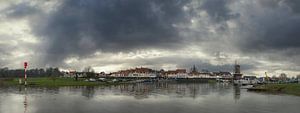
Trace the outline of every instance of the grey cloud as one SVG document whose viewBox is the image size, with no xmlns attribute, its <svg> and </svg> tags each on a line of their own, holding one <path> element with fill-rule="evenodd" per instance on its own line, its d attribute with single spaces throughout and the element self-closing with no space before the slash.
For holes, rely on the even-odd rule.
<svg viewBox="0 0 300 113">
<path fill-rule="evenodd" d="M 295 13 L 300 13 L 300 9 L 299 4 L 300 6 L 300 1 L 298 0 L 284 0 L 283 2 L 287 3 L 292 9 Z"/>
<path fill-rule="evenodd" d="M 229 8 L 229 6 L 228 5 L 234 1 L 231 0 L 202 0 L 202 6 L 201 4 L 200 9 L 206 10 L 205 11 L 211 16 L 209 17 L 216 21 L 224 21 L 234 18 L 239 17 L 239 14 L 233 14 Z"/>
<path fill-rule="evenodd" d="M 243 43 L 241 43 L 245 48 L 243 49 L 257 50 L 261 50 L 276 49 L 283 50 L 287 48 L 299 48 L 300 46 L 300 41 L 299 39 L 300 33 L 296 30 L 300 28 L 300 16 L 292 17 L 283 17 L 275 18 L 281 20 L 276 21 L 278 20 L 270 21 L 275 16 L 270 16 L 272 17 L 266 17 L 261 20 L 257 20 L 256 24 L 254 23 L 246 28 L 245 29 L 257 29 L 252 32 L 249 30 L 248 35 L 243 36 L 246 38 L 241 38 Z"/>
<path fill-rule="evenodd" d="M 183 23 L 187 21 L 185 14 L 181 8 L 189 1 L 176 0 L 168 1 L 155 0 L 151 1 L 147 0 L 127 0 L 123 1 L 117 0 L 82 0 L 78 1 L 72 0 L 65 0 L 57 9 L 57 11 L 53 12 L 45 21 L 41 20 L 40 25 L 34 25 L 33 29 L 38 36 L 47 38 L 48 49 L 46 50 L 47 54 L 47 60 L 59 62 L 71 54 L 82 56 L 90 54 L 96 51 L 111 52 L 130 51 L 139 49 L 154 48 L 179 48 L 182 41 L 182 39 L 179 35 L 177 29 L 172 25 L 179 23 Z"/>
<path fill-rule="evenodd" d="M 37 12 L 35 6 L 29 5 L 14 5 L 9 9 L 11 13 L 7 13 L 10 17 L 17 18 L 26 17 L 38 13 L 40 17 L 30 18 L 30 24 L 32 28 L 32 32 L 43 41 L 39 50 L 45 64 L 57 66 L 65 66 L 63 60 L 71 56 L 75 56 L 84 59 L 89 57 L 98 50 L 104 53 L 130 52 L 142 49 L 166 49 L 172 51 L 191 45 L 197 46 L 207 54 L 213 57 L 212 53 L 219 52 L 223 52 L 240 56 L 249 56 L 249 61 L 255 61 L 256 57 L 264 56 L 264 60 L 278 61 L 285 60 L 299 64 L 300 42 L 299 38 L 300 32 L 297 31 L 300 27 L 299 1 L 295 0 L 255 0 L 251 1 L 231 0 L 174 0 L 170 1 L 162 0 L 62 0 L 59 5 L 56 5 L 53 11 L 48 14 Z M 178 59 L 174 58 L 168 59 L 160 58 L 162 59 L 135 59 L 127 63 L 131 66 L 140 65 L 153 65 L 160 67 L 163 63 L 167 64 L 169 63 L 178 64 L 178 66 L 188 68 L 197 61 L 200 67 L 207 67 L 207 69 L 216 70 L 223 67 L 223 66 L 215 66 L 207 62 L 202 62 L 196 58 Z M 246 70 L 255 69 L 255 63 L 249 65 L 243 64 Z M 202 11 L 206 12 L 208 17 L 198 15 Z M 231 28 L 228 23 L 235 23 L 236 28 Z M 227 71 L 231 65 L 224 64 L 224 67 Z M 27 10 L 18 10 L 15 6 L 22 7 Z M 235 59 L 227 55 L 225 59 Z M 191 19 L 197 20 L 193 25 Z M 126 61 L 119 62 L 117 61 L 110 64 L 126 62 Z M 190 7 L 188 11 L 183 8 Z"/>
<path fill-rule="evenodd" d="M 97 65 L 100 66 L 98 65 L 103 65 L 103 66 L 112 64 L 117 65 L 125 65 L 129 68 L 137 67 L 142 66 L 151 68 L 159 70 L 160 69 L 164 69 L 162 68 L 166 65 L 173 65 L 177 67 L 178 68 L 183 68 L 188 70 L 189 72 L 190 70 L 190 69 L 194 64 L 198 69 L 200 71 L 204 70 L 213 71 L 224 71 L 233 72 L 234 67 L 233 69 L 234 62 L 233 62 L 230 64 L 223 64 L 221 63 L 216 65 L 212 64 L 209 62 L 200 58 L 188 58 L 177 56 L 168 56 L 168 57 L 148 58 L 149 59 L 142 58 L 138 58 L 130 60 L 124 60 L 104 61 L 100 61 L 101 63 Z M 244 61 L 240 64 L 241 66 L 243 71 L 247 71 L 251 70 L 256 69 L 256 65 L 259 65 L 259 63 L 254 61 L 252 62 Z"/>
<path fill-rule="evenodd" d="M 199 71 L 203 70 L 214 71 L 224 71 L 233 72 L 234 69 L 233 66 L 234 63 L 230 64 L 224 64 L 214 65 L 208 62 L 206 62 L 200 59 L 185 59 L 184 61 L 178 64 L 178 68 L 179 67 L 190 69 L 194 64 L 198 69 Z M 243 71 L 252 70 L 256 68 L 255 65 L 251 64 L 242 63 L 244 64 L 240 64 L 242 68 Z"/>
<path fill-rule="evenodd" d="M 291 0 L 292 1 L 282 0 L 262 0 L 250 1 L 228 0 L 203 0 L 200 9 L 204 10 L 208 13 L 209 17 L 218 22 L 211 21 L 205 22 L 209 25 L 214 27 L 218 26 L 216 30 L 217 34 L 206 34 L 210 31 L 208 29 L 204 29 L 204 31 L 198 32 L 194 35 L 192 31 L 190 36 L 198 36 L 200 40 L 196 40 L 201 44 L 208 45 L 213 45 L 216 47 L 209 47 L 208 50 L 214 50 L 219 51 L 226 50 L 232 46 L 241 50 L 242 51 L 253 52 L 253 53 L 257 52 L 280 51 L 289 49 L 293 49 L 294 52 L 288 54 L 295 54 L 299 53 L 300 41 L 299 37 L 300 33 L 296 30 L 300 28 L 300 15 L 296 12 L 297 8 L 300 4 L 298 2 Z M 235 23 L 238 27 L 234 29 L 228 27 L 224 22 L 228 22 L 229 21 Z M 227 44 L 228 45 L 227 49 L 218 47 L 223 44 Z M 232 4 L 239 4 L 238 8 L 234 9 Z M 203 21 L 202 18 L 198 20 Z M 291 7 L 292 11 L 289 10 Z M 218 37 L 216 38 L 211 38 L 212 37 Z M 207 40 L 210 39 L 214 40 Z"/>
<path fill-rule="evenodd" d="M 23 2 L 19 4 L 14 4 L 7 8 L 1 11 L 0 12 L 5 14 L 6 16 L 10 18 L 19 19 L 25 17 L 31 16 L 35 14 L 41 13 L 41 12 L 37 7 L 37 6 L 32 5 L 31 6 L 29 2 Z"/>
<path fill-rule="evenodd" d="M 242 16 L 237 22 L 239 27 L 235 35 L 237 38 L 234 40 L 237 47 L 241 50 L 244 55 L 261 56 L 262 54 L 266 56 L 269 60 L 278 61 L 282 61 L 287 60 L 300 65 L 300 63 L 297 57 L 295 60 L 295 56 L 299 56 L 300 48 L 300 32 L 297 30 L 300 29 L 300 16 L 297 12 L 291 11 L 285 6 L 291 6 L 285 2 L 277 1 L 274 1 L 265 1 L 269 3 L 273 3 L 273 5 L 267 4 L 261 4 L 262 7 L 254 7 L 252 6 L 256 4 L 248 4 L 252 7 L 244 7 L 246 10 L 240 12 Z M 286 5 L 279 5 L 278 6 L 279 2 Z M 248 19 L 246 21 L 242 19 Z M 259 8 L 260 10 L 254 9 Z"/>
</svg>

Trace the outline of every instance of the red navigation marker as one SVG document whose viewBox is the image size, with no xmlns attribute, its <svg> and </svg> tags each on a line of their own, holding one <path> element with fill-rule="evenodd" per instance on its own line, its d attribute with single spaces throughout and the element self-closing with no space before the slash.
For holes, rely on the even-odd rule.
<svg viewBox="0 0 300 113">
<path fill-rule="evenodd" d="M 28 65 L 28 63 L 26 62 L 24 62 L 24 68 L 26 69 Z"/>
<path fill-rule="evenodd" d="M 28 63 L 26 62 L 24 62 L 24 80 L 25 84 L 24 84 L 26 87 L 27 83 L 27 79 L 26 70 L 28 66 Z"/>
</svg>

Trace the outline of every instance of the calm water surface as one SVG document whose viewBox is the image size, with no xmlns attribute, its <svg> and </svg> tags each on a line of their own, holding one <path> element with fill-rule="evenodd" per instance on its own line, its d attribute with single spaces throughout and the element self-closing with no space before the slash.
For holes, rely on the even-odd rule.
<svg viewBox="0 0 300 113">
<path fill-rule="evenodd" d="M 41 88 L 33 87 L 29 88 L 19 87 L 0 87 L 0 113 L 300 113 L 300 97 L 287 95 L 277 95 L 261 93 L 248 92 L 244 89 L 236 88 L 229 84 L 214 84 L 188 83 L 140 83 L 142 84 L 93 87 L 71 87 L 49 88 Z"/>
</svg>

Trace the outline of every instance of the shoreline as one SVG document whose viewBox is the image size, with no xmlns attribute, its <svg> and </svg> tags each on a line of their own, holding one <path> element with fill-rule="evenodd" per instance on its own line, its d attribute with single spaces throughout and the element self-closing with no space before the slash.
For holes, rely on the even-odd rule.
<svg viewBox="0 0 300 113">
<path fill-rule="evenodd" d="M 85 79 L 80 79 L 77 81 L 76 81 L 72 78 L 60 78 L 42 77 L 39 77 L 35 78 L 28 78 L 26 87 L 27 86 L 32 87 L 30 86 L 45 87 L 52 87 L 69 86 L 105 86 L 112 85 L 125 84 L 129 84 L 131 83 L 121 82 L 106 82 L 94 81 L 96 82 L 85 81 Z M 22 78 L 22 84 L 19 84 L 19 78 L 6 78 L 1 80 L 0 81 L 0 87 L 1 85 L 4 86 L 24 86 L 24 82 Z"/>
<path fill-rule="evenodd" d="M 218 81 L 214 80 L 207 79 L 203 80 L 202 79 L 196 80 L 192 79 L 188 80 L 184 79 L 178 79 L 180 80 L 174 79 L 157 80 L 151 79 L 139 79 L 141 80 L 135 79 L 128 79 L 108 78 L 104 79 L 106 80 L 101 80 L 95 79 L 92 81 L 87 81 L 86 82 L 87 78 L 79 78 L 76 82 L 74 78 L 63 78 L 59 77 L 55 78 L 51 77 L 37 77 L 35 78 L 28 78 L 27 81 L 27 86 L 49 87 L 71 86 L 106 86 L 113 85 L 126 84 L 130 84 L 142 82 L 148 83 L 149 82 L 155 82 L 168 81 L 168 82 L 172 81 L 180 83 L 191 83 L 195 82 L 208 83 L 215 83 Z M 22 79 L 23 84 L 19 84 L 19 78 L 0 78 L 0 86 L 20 86 L 20 85 L 24 86 L 24 79 Z"/>
<path fill-rule="evenodd" d="M 274 93 L 283 94 L 287 94 L 291 95 L 300 96 L 300 84 L 296 83 L 292 83 L 288 84 L 269 84 L 259 85 L 252 88 L 249 88 L 248 91 L 259 92 Z"/>
<path fill-rule="evenodd" d="M 87 79 L 81 78 L 77 81 L 74 80 L 74 78 L 62 78 L 42 77 L 38 77 L 36 78 L 31 78 L 27 79 L 27 86 L 30 87 L 54 87 L 73 86 L 107 86 L 111 85 L 128 84 L 132 84 L 136 82 L 132 81 L 121 81 L 113 82 L 112 79 L 108 79 L 108 81 L 92 81 L 94 82 L 88 81 L 84 81 Z M 258 85 L 251 88 L 248 88 L 248 91 L 259 92 L 273 93 L 282 94 L 287 94 L 291 95 L 300 96 L 300 84 L 296 83 L 293 83 L 289 84 L 270 84 Z M 0 86 L 24 86 L 24 84 L 19 84 L 19 78 L 2 78 L 4 79 L 0 79 Z M 210 83 L 216 83 L 214 82 L 207 82 Z"/>
</svg>

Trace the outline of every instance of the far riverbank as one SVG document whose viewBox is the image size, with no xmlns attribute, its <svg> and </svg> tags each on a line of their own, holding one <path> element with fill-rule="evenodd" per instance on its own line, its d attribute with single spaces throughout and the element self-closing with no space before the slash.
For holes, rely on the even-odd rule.
<svg viewBox="0 0 300 113">
<path fill-rule="evenodd" d="M 272 93 L 278 93 L 289 94 L 293 95 L 300 96 L 300 84 L 294 83 L 292 84 L 267 84 L 255 86 L 254 88 L 247 89 L 250 91 L 258 91 Z"/>
<path fill-rule="evenodd" d="M 91 86 L 106 85 L 110 85 L 121 84 L 125 82 L 93 82 L 85 81 L 85 79 L 78 79 L 78 81 L 76 81 L 72 78 L 61 78 L 43 77 L 39 77 L 35 78 L 28 78 L 27 81 L 27 86 L 41 86 L 50 87 L 67 86 Z M 2 78 L 4 79 L 0 79 L 0 85 L 12 86 L 16 85 L 20 85 L 19 82 L 19 79 L 17 78 Z M 22 78 L 22 85 L 24 85 L 24 82 Z"/>
</svg>

